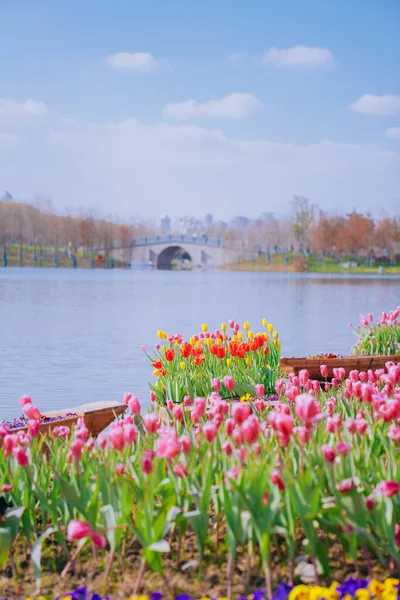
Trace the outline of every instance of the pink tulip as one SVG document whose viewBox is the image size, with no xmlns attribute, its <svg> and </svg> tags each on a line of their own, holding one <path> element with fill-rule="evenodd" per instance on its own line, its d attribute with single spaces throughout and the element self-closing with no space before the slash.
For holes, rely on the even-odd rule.
<svg viewBox="0 0 400 600">
<path fill-rule="evenodd" d="M 86 442 L 89 436 L 89 431 L 86 427 L 84 423 L 79 426 L 75 426 L 75 434 L 76 438 L 81 440 L 84 442 Z"/>
<path fill-rule="evenodd" d="M 239 447 L 243 444 L 242 432 L 240 427 L 236 427 L 233 432 L 232 437 L 233 440 L 236 446 Z"/>
<path fill-rule="evenodd" d="M 319 405 L 315 399 L 311 395 L 307 394 L 302 394 L 297 396 L 295 402 L 295 412 L 299 420 L 305 423 L 310 423 L 318 413 L 319 414 L 321 410 Z"/>
<path fill-rule="evenodd" d="M 165 436 L 158 438 L 156 443 L 157 449 L 157 456 L 164 458 L 170 459 L 178 455 L 180 451 L 180 445 L 176 438 L 170 434 L 165 435 Z"/>
<path fill-rule="evenodd" d="M 234 329 L 235 325 L 235 321 L 232 319 L 230 320 L 229 321 L 229 327 L 232 329 Z"/>
<path fill-rule="evenodd" d="M 29 432 L 32 437 L 37 437 L 39 434 L 40 422 L 35 420 L 29 420 L 28 423 L 28 428 Z"/>
<path fill-rule="evenodd" d="M 100 435 L 98 439 L 98 444 L 100 448 L 100 449 L 104 450 L 107 447 L 108 441 L 107 437 L 104 435 Z"/>
<path fill-rule="evenodd" d="M 134 397 L 129 400 L 128 405 L 129 408 L 133 415 L 137 416 L 140 415 L 141 409 L 139 398 L 135 397 Z"/>
<path fill-rule="evenodd" d="M 161 425 L 159 421 L 156 413 L 148 413 L 150 414 L 146 414 L 143 418 L 144 425 L 146 429 L 148 432 L 153 434 L 157 432 Z"/>
<path fill-rule="evenodd" d="M 366 383 L 368 382 L 368 376 L 366 372 L 362 371 L 360 372 L 359 373 L 359 378 L 361 382 Z"/>
<path fill-rule="evenodd" d="M 23 407 L 28 404 L 32 404 L 32 400 L 30 396 L 24 395 L 25 396 L 21 396 L 19 401 L 20 401 L 21 406 Z"/>
<path fill-rule="evenodd" d="M 227 436 L 231 436 L 233 432 L 235 426 L 235 422 L 233 419 L 229 418 L 228 418 L 225 423 L 225 432 Z"/>
<path fill-rule="evenodd" d="M 311 436 L 311 429 L 308 427 L 297 427 L 296 430 L 299 440 L 302 445 L 304 445 L 310 440 Z"/>
<path fill-rule="evenodd" d="M 389 379 L 392 384 L 400 383 L 400 365 L 395 365 L 397 366 L 391 366 L 388 370 L 388 375 Z"/>
<path fill-rule="evenodd" d="M 149 454 L 145 453 L 144 454 L 142 458 L 142 469 L 145 474 L 148 475 L 152 472 L 152 459 Z"/>
<path fill-rule="evenodd" d="M 357 370 L 351 370 L 349 374 L 349 379 L 350 377 L 351 381 L 355 382 L 359 380 L 359 371 Z"/>
<path fill-rule="evenodd" d="M 265 393 L 265 388 L 263 384 L 256 384 L 255 386 L 255 390 L 258 397 L 260 398 L 264 397 Z"/>
<path fill-rule="evenodd" d="M 388 435 L 389 439 L 390 439 L 394 442 L 400 442 L 400 427 L 393 423 L 389 426 Z"/>
<path fill-rule="evenodd" d="M 11 432 L 4 424 L 0 424 L 0 437 L 2 437 L 4 438 L 5 436 L 10 434 Z"/>
<path fill-rule="evenodd" d="M 79 520 L 73 519 L 68 523 L 67 532 L 67 537 L 68 541 L 77 541 L 81 539 L 91 537 L 93 532 L 92 527 L 86 522 Z"/>
<path fill-rule="evenodd" d="M 224 383 L 225 387 L 228 391 L 233 392 L 235 387 L 235 381 L 233 377 L 228 375 L 227 374 L 224 378 Z"/>
<path fill-rule="evenodd" d="M 275 388 L 276 392 L 278 395 L 279 396 L 283 395 L 285 392 L 286 387 L 286 383 L 285 380 L 280 378 L 281 379 L 278 379 L 275 385 Z"/>
<path fill-rule="evenodd" d="M 132 394 L 127 392 L 126 393 L 125 391 L 123 400 L 125 405 L 129 405 L 128 404 L 132 397 Z"/>
<path fill-rule="evenodd" d="M 115 468 L 115 472 L 117 476 L 120 476 L 124 474 L 125 472 L 125 465 L 123 464 L 117 464 Z"/>
<path fill-rule="evenodd" d="M 6 493 L 10 492 L 13 488 L 13 485 L 9 484 L 6 484 L 2 486 L 1 491 L 2 493 Z"/>
<path fill-rule="evenodd" d="M 259 434 L 260 428 L 258 420 L 253 414 L 244 421 L 241 428 L 242 432 L 242 438 L 245 443 L 252 444 L 257 440 Z"/>
<path fill-rule="evenodd" d="M 181 443 L 182 450 L 185 454 L 189 454 L 191 450 L 191 446 L 192 444 L 190 436 L 186 435 L 182 435 L 179 439 L 180 445 Z"/>
<path fill-rule="evenodd" d="M 372 398 L 373 392 L 374 391 L 371 385 L 367 384 L 362 384 L 361 389 L 361 398 L 363 402 L 371 402 Z"/>
<path fill-rule="evenodd" d="M 204 398 L 196 397 L 193 403 L 194 407 L 194 411 L 199 418 L 200 416 L 200 418 L 204 415 L 206 407 L 206 401 Z"/>
<path fill-rule="evenodd" d="M 356 421 L 354 419 L 350 418 L 348 418 L 345 422 L 346 427 L 349 432 L 349 433 L 353 434 L 356 433 L 357 429 Z"/>
<path fill-rule="evenodd" d="M 89 452 L 93 449 L 95 445 L 95 441 L 93 437 L 91 437 L 87 440 L 86 444 L 86 448 Z"/>
<path fill-rule="evenodd" d="M 396 481 L 393 481 L 385 480 L 383 481 L 382 481 L 378 484 L 377 489 L 383 497 L 391 497 L 398 494 L 400 491 L 400 483 Z"/>
<path fill-rule="evenodd" d="M 25 450 L 21 447 L 18 447 L 13 449 L 12 453 L 15 458 L 20 466 L 24 467 L 28 466 L 29 462 L 28 456 Z"/>
<path fill-rule="evenodd" d="M 172 400 L 167 400 L 166 405 L 167 409 L 171 412 L 173 410 L 174 404 Z"/>
<path fill-rule="evenodd" d="M 6 457 L 7 456 L 12 453 L 13 449 L 15 448 L 18 443 L 18 439 L 17 435 L 13 434 L 8 434 L 4 437 L 3 444 L 3 445 Z"/>
<path fill-rule="evenodd" d="M 285 485 L 280 472 L 276 469 L 272 469 L 271 474 L 271 482 L 276 486 L 277 486 L 280 491 L 282 491 L 285 489 Z"/>
<path fill-rule="evenodd" d="M 130 444 L 135 443 L 136 439 L 138 435 L 138 431 L 134 425 L 129 423 L 128 423 L 122 426 L 122 428 L 124 441 L 125 443 Z"/>
<path fill-rule="evenodd" d="M 366 505 L 367 509 L 371 511 L 374 507 L 375 505 L 375 501 L 374 497 L 370 495 L 365 500 Z"/>
<path fill-rule="evenodd" d="M 54 436 L 59 438 L 63 439 L 67 438 L 70 433 L 70 428 L 66 426 L 57 426 L 56 428 L 55 426 L 52 432 Z"/>
<path fill-rule="evenodd" d="M 334 389 L 337 389 L 339 385 L 339 381 L 335 376 L 333 379 L 332 377 L 331 384 Z"/>
<path fill-rule="evenodd" d="M 326 460 L 330 463 L 333 463 L 335 460 L 335 450 L 331 447 L 325 444 L 321 446 L 321 450 L 324 458 Z"/>
<path fill-rule="evenodd" d="M 95 532 L 93 532 L 91 538 L 93 542 L 98 548 L 103 549 L 106 545 L 106 538 L 103 536 Z"/>
<path fill-rule="evenodd" d="M 80 461 L 83 453 L 84 445 L 83 441 L 79 439 L 77 439 L 71 444 L 70 449 L 71 456 L 77 460 L 78 461 Z"/>
<path fill-rule="evenodd" d="M 321 365 L 320 368 L 321 376 L 325 378 L 329 377 L 328 376 L 328 366 L 326 365 Z"/>
<path fill-rule="evenodd" d="M 356 424 L 357 432 L 359 435 L 363 435 L 366 433 L 368 426 L 367 420 L 358 418 L 356 420 Z"/>
<path fill-rule="evenodd" d="M 219 392 L 221 389 L 221 382 L 219 378 L 213 378 L 212 381 L 212 385 L 215 391 Z"/>
<path fill-rule="evenodd" d="M 321 392 L 321 386 L 319 381 L 313 381 L 312 384 L 312 388 L 316 395 L 319 396 Z"/>
<path fill-rule="evenodd" d="M 155 402 L 157 398 L 156 392 L 152 391 L 150 393 L 150 400 L 151 402 Z"/>
<path fill-rule="evenodd" d="M 254 401 L 254 405 L 256 409 L 260 412 L 263 412 L 266 408 L 266 404 L 264 400 L 262 399 L 258 399 Z"/>
<path fill-rule="evenodd" d="M 279 413 L 274 411 L 269 414 L 269 421 L 273 429 L 281 433 L 285 436 L 289 436 L 293 433 L 294 425 L 293 419 L 291 416 L 284 413 Z"/>
<path fill-rule="evenodd" d="M 174 407 L 173 412 L 172 410 L 173 415 L 176 420 L 177 421 L 181 423 L 184 421 L 184 414 L 183 407 L 179 405 L 179 406 Z"/>
<path fill-rule="evenodd" d="M 233 448 L 230 441 L 226 440 L 222 445 L 222 451 L 226 453 L 229 457 L 230 456 L 233 454 Z"/>
<path fill-rule="evenodd" d="M 336 446 L 336 449 L 337 453 L 345 457 L 347 457 L 347 456 L 351 449 L 351 445 L 344 442 L 338 442 Z"/>
<path fill-rule="evenodd" d="M 191 405 L 192 404 L 191 397 L 189 396 L 185 396 L 183 400 L 183 403 L 185 407 L 187 407 Z"/>
<path fill-rule="evenodd" d="M 204 426 L 202 431 L 205 438 L 209 443 L 213 442 L 216 436 L 217 432 L 217 428 L 214 423 L 209 422 L 204 425 Z"/>
<path fill-rule="evenodd" d="M 232 410 L 232 417 L 236 424 L 242 424 L 250 414 L 251 412 L 251 408 L 249 405 L 238 403 L 237 403 L 233 405 Z"/>
<path fill-rule="evenodd" d="M 186 466 L 181 463 L 177 463 L 173 468 L 174 473 L 180 478 L 183 479 L 183 478 L 188 476 L 188 470 Z"/>
<path fill-rule="evenodd" d="M 310 377 L 309 371 L 305 369 L 303 369 L 299 372 L 299 376 L 300 384 L 304 386 L 308 381 Z"/>
<path fill-rule="evenodd" d="M 336 488 L 341 494 L 346 493 L 352 491 L 356 488 L 356 484 L 352 478 L 347 478 L 336 484 Z"/>
<path fill-rule="evenodd" d="M 122 451 L 125 445 L 125 441 L 123 428 L 121 427 L 115 427 L 110 430 L 109 437 L 110 441 L 112 445 L 115 450 Z"/>
<path fill-rule="evenodd" d="M 35 406 L 31 404 L 28 403 L 23 406 L 23 411 L 29 419 L 34 420 L 39 420 L 40 422 L 41 416 L 39 409 Z"/>
</svg>

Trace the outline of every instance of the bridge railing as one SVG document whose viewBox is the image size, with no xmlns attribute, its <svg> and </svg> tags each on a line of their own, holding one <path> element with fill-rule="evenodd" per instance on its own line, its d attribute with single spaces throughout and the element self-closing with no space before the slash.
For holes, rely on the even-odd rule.
<svg viewBox="0 0 400 600">
<path fill-rule="evenodd" d="M 134 238 L 132 241 L 133 247 L 162 244 L 169 244 L 173 243 L 180 244 L 187 244 L 204 245 L 218 247 L 223 245 L 223 240 L 220 238 L 212 238 L 205 235 L 194 236 L 184 235 L 167 235 L 163 236 L 153 236 Z"/>
</svg>

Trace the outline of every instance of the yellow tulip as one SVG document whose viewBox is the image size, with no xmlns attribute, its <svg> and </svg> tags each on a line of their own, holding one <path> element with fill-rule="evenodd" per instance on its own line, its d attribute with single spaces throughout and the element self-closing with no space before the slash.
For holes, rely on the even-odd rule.
<svg viewBox="0 0 400 600">
<path fill-rule="evenodd" d="M 162 344 L 161 349 L 164 353 L 166 351 L 166 347 L 167 346 L 163 345 Z"/>
<path fill-rule="evenodd" d="M 175 339 L 174 344 L 176 347 L 179 346 L 179 342 L 180 341 L 176 340 Z"/>
<path fill-rule="evenodd" d="M 254 339 L 254 335 L 253 331 L 249 330 L 251 331 L 248 331 L 248 338 L 249 340 L 253 340 Z"/>
<path fill-rule="evenodd" d="M 180 362 L 180 368 L 183 369 L 185 368 L 185 364 L 182 360 L 182 362 Z"/>
<path fill-rule="evenodd" d="M 211 338 L 206 338 L 205 343 L 209 348 L 212 344 L 213 343 Z"/>
<path fill-rule="evenodd" d="M 229 368 L 232 364 L 232 359 L 230 358 L 229 357 L 226 361 L 227 366 L 229 366 Z"/>
<path fill-rule="evenodd" d="M 202 331 L 204 332 L 208 332 L 208 325 L 206 324 L 202 324 L 201 327 Z"/>
<path fill-rule="evenodd" d="M 195 343 L 195 341 L 193 337 L 192 336 L 189 340 L 190 343 L 193 347 Z"/>
<path fill-rule="evenodd" d="M 159 330 L 157 332 L 157 337 L 161 339 L 162 337 L 162 332 L 163 331 Z"/>
<path fill-rule="evenodd" d="M 245 361 L 247 366 L 251 366 L 251 360 L 248 356 L 246 359 L 246 361 Z"/>
<path fill-rule="evenodd" d="M 244 328 L 244 330 L 248 331 L 250 326 L 249 323 L 250 322 L 244 322 L 243 326 Z"/>
<path fill-rule="evenodd" d="M 243 334 L 240 330 L 237 335 L 238 339 L 241 340 L 243 339 Z"/>
<path fill-rule="evenodd" d="M 232 340 L 235 344 L 238 340 L 238 337 L 235 333 L 232 337 Z"/>
<path fill-rule="evenodd" d="M 267 324 L 269 325 L 267 327 L 269 332 L 272 332 L 274 328 L 275 327 L 271 324 Z"/>
<path fill-rule="evenodd" d="M 278 337 L 278 333 L 279 332 L 275 331 L 273 333 L 273 338 L 276 340 Z"/>
<path fill-rule="evenodd" d="M 267 327 L 268 323 L 267 319 L 264 318 L 262 321 L 262 325 L 265 327 Z"/>
<path fill-rule="evenodd" d="M 221 338 L 217 338 L 217 341 L 216 342 L 218 346 L 221 346 L 222 344 L 222 340 Z"/>
<path fill-rule="evenodd" d="M 155 369 L 153 372 L 153 376 L 158 376 L 160 375 L 160 371 L 159 369 Z"/>
<path fill-rule="evenodd" d="M 226 331 L 227 327 L 226 323 L 224 322 L 222 323 L 221 324 L 221 331 L 224 332 Z"/>
<path fill-rule="evenodd" d="M 196 344 L 197 348 L 201 348 L 201 341 L 199 340 L 197 340 Z"/>
</svg>

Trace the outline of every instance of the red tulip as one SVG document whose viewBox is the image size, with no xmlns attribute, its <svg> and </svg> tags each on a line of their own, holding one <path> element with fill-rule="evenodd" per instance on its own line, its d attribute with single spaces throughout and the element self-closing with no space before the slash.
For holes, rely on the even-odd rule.
<svg viewBox="0 0 400 600">
<path fill-rule="evenodd" d="M 391 497 L 398 494 L 400 491 L 400 483 L 396 481 L 394 481 L 384 480 L 379 483 L 377 487 L 378 491 L 380 492 L 382 496 L 387 497 Z"/>
<path fill-rule="evenodd" d="M 271 482 L 278 487 L 279 490 L 282 491 L 285 489 L 285 485 L 281 475 L 279 471 L 277 469 L 273 469 L 271 472 Z"/>
<path fill-rule="evenodd" d="M 166 349 L 165 356 L 166 360 L 170 362 L 174 360 L 175 356 L 175 352 L 174 349 L 168 349 L 167 351 Z"/>
</svg>

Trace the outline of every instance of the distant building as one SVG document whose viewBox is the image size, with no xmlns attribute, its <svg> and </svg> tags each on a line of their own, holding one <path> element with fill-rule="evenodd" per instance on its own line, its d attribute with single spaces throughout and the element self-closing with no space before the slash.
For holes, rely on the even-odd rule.
<svg viewBox="0 0 400 600">
<path fill-rule="evenodd" d="M 171 220 L 169 216 L 168 215 L 164 215 L 166 216 L 161 217 L 160 221 L 160 225 L 161 233 L 164 234 L 170 234 L 171 232 Z"/>
<path fill-rule="evenodd" d="M 258 220 L 264 223 L 274 223 L 276 220 L 275 213 L 269 212 L 265 212 L 261 214 Z"/>
<path fill-rule="evenodd" d="M 207 227 L 211 227 L 213 224 L 213 215 L 211 214 L 206 214 L 205 219 L 205 226 Z"/>
<path fill-rule="evenodd" d="M 248 217 L 242 216 L 235 216 L 231 221 L 230 223 L 231 227 L 236 228 L 242 229 L 248 227 L 250 220 Z"/>
<path fill-rule="evenodd" d="M 2 196 L 1 195 L 0 200 L 2 200 L 8 202 L 12 202 L 13 198 L 12 194 L 11 194 L 6 190 Z"/>
</svg>

